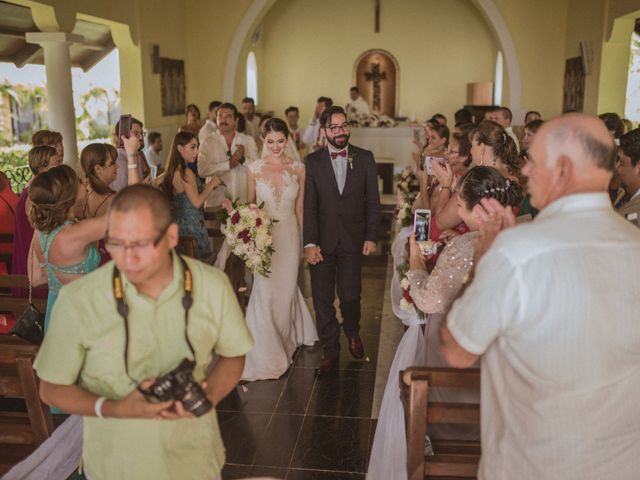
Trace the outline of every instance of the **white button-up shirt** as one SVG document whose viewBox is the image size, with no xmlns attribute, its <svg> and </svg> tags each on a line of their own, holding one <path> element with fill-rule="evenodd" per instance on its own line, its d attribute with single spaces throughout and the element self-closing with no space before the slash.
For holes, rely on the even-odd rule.
<svg viewBox="0 0 640 480">
<path fill-rule="evenodd" d="M 220 205 L 223 199 L 228 196 L 232 199 L 238 198 L 242 202 L 247 202 L 247 188 L 246 169 L 245 165 L 240 164 L 231 169 L 229 164 L 230 156 L 234 154 L 238 146 L 243 144 L 245 161 L 248 164 L 258 159 L 257 147 L 252 137 L 236 132 L 230 147 L 228 147 L 225 139 L 219 130 L 206 136 L 199 149 L 198 158 L 198 174 L 203 177 L 208 177 L 214 174 L 220 176 L 227 186 L 220 186 L 213 190 L 206 201 L 206 207 L 214 207 Z"/>
<path fill-rule="evenodd" d="M 331 164 L 335 175 L 338 187 L 340 194 L 342 194 L 346 182 L 348 158 L 348 145 L 343 149 L 337 149 L 329 144 L 328 147 Z M 335 160 L 331 159 L 331 154 L 342 151 L 344 150 L 344 155 L 338 157 L 337 156 Z"/>
<path fill-rule="evenodd" d="M 482 455 L 479 478 L 487 480 L 594 479 L 637 479 L 640 472 L 640 231 L 615 213 L 605 192 L 565 196 L 547 206 L 532 223 L 510 229 L 500 234 L 495 243 L 479 262 L 475 278 L 463 296 L 453 306 L 448 317 L 448 327 L 456 341 L 467 351 L 482 356 L 482 393 L 481 397 Z"/>
</svg>

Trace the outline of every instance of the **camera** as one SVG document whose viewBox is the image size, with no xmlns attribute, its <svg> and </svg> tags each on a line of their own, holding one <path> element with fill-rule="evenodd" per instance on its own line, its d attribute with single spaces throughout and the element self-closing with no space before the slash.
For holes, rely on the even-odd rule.
<svg viewBox="0 0 640 480">
<path fill-rule="evenodd" d="M 213 406 L 207 397 L 205 392 L 193 378 L 193 369 L 196 363 L 185 358 L 174 370 L 156 379 L 154 383 L 146 390 L 138 388 L 148 401 L 156 400 L 161 401 L 180 401 L 183 405 L 185 409 L 197 417 L 204 415 L 211 410 Z"/>
</svg>

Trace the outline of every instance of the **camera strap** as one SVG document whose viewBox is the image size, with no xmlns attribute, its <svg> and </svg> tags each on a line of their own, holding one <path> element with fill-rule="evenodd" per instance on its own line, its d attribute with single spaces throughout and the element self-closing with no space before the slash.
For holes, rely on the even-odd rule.
<svg viewBox="0 0 640 480">
<path fill-rule="evenodd" d="M 126 374 L 133 383 L 138 384 L 130 377 L 128 366 L 129 336 L 129 324 L 128 317 L 129 309 L 124 297 L 124 290 L 120 270 L 114 265 L 112 280 L 112 287 L 117 306 L 117 311 L 124 320 L 125 332 L 125 341 L 124 354 L 125 370 Z M 193 295 L 192 290 L 193 284 L 191 272 L 186 262 L 181 255 L 174 251 L 173 254 L 177 256 L 181 263 L 183 268 L 184 282 L 184 292 L 182 300 L 182 304 L 184 309 L 185 333 L 185 339 L 195 361 L 195 351 L 189 339 L 187 329 L 189 311 L 193 303 Z"/>
</svg>

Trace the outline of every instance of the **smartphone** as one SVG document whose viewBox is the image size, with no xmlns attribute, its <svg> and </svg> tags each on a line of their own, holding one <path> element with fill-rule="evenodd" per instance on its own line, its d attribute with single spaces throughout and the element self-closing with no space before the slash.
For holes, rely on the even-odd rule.
<svg viewBox="0 0 640 480">
<path fill-rule="evenodd" d="M 420 139 L 420 129 L 413 129 L 413 136 L 414 142 L 418 142 Z"/>
<path fill-rule="evenodd" d="M 429 240 L 430 228 L 431 210 L 427 209 L 417 209 L 414 213 L 414 218 L 413 231 L 417 242 L 425 241 Z"/>
<path fill-rule="evenodd" d="M 132 123 L 132 115 L 128 114 L 120 115 L 120 118 L 118 128 L 118 142 L 119 148 L 124 148 L 123 139 L 122 141 L 122 136 L 129 137 Z"/>
</svg>

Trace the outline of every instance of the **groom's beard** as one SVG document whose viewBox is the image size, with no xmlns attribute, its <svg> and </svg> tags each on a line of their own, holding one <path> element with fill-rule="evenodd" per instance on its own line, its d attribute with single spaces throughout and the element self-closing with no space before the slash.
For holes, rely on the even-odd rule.
<svg viewBox="0 0 640 480">
<path fill-rule="evenodd" d="M 338 149 L 342 149 L 346 147 L 348 143 L 350 136 L 351 135 L 340 135 L 331 139 L 327 137 L 327 140 L 329 144 Z"/>
</svg>

